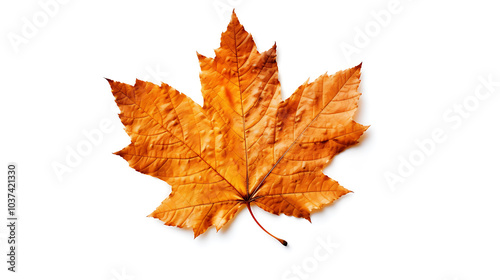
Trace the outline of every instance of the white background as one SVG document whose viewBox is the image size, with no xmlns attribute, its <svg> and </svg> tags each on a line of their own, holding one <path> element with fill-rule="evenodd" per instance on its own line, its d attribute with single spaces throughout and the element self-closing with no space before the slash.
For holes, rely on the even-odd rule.
<svg viewBox="0 0 500 280">
<path fill-rule="evenodd" d="M 6 166 L 11 160 L 19 164 L 18 209 L 19 222 L 18 273 L 7 272 L 5 262 L 0 267 L 1 279 L 104 279 L 108 280 L 199 279 L 338 279 L 433 280 L 500 279 L 500 222 L 499 146 L 500 86 L 495 86 L 490 96 L 478 101 L 473 92 L 481 86 L 480 77 L 500 81 L 499 5 L 497 1 L 399 1 L 398 11 L 382 24 L 376 23 L 374 15 L 388 10 L 389 0 L 365 1 L 252 1 L 248 0 L 168 1 L 66 1 L 44 23 L 40 1 L 2 1 L 0 5 L 1 157 L 2 181 L 0 213 L 6 213 Z M 338 155 L 324 172 L 354 192 L 312 216 L 312 222 L 284 216 L 274 216 L 255 207 L 255 215 L 270 232 L 289 241 L 289 247 L 282 246 L 259 229 L 245 209 L 219 234 L 213 228 L 195 240 L 191 231 L 165 226 L 157 220 L 147 217 L 171 191 L 163 181 L 136 172 L 122 159 L 112 154 L 127 145 L 129 140 L 120 123 L 109 86 L 103 77 L 130 83 L 136 78 L 157 82 L 164 81 L 201 103 L 199 72 L 196 51 L 211 57 L 229 20 L 231 8 L 235 7 L 241 22 L 252 34 L 261 52 L 277 43 L 280 76 L 284 99 L 309 77 L 313 79 L 327 71 L 332 74 L 363 61 L 360 108 L 355 120 L 370 127 L 360 144 Z M 419 149 L 415 141 L 430 137 L 434 129 L 443 129 L 446 139 L 425 156 L 411 174 L 402 174 L 405 181 L 391 188 L 384 176 L 388 171 L 399 176 L 398 167 Z M 91 151 L 59 180 L 52 166 L 57 163 L 64 164 L 70 152 L 86 141 L 85 132 L 98 129 L 102 121 L 111 123 L 112 132 L 103 132 L 102 141 L 91 145 Z M 19 45 L 13 45 L 10 38 L 21 35 L 27 21 L 33 23 L 34 18 L 39 27 Z M 453 108 L 465 100 L 474 108 L 458 125 Z M 0 226 L 0 252 L 6 256 L 7 227 Z M 329 240 L 337 245 L 328 256 L 318 240 Z M 346 56 L 341 47 L 347 44 L 358 49 L 356 54 Z M 367 29 L 371 32 L 364 44 L 359 43 L 359 32 Z M 445 121 L 443 113 L 455 116 L 455 121 Z M 292 272 L 292 266 L 303 271 L 303 275 Z"/>
</svg>

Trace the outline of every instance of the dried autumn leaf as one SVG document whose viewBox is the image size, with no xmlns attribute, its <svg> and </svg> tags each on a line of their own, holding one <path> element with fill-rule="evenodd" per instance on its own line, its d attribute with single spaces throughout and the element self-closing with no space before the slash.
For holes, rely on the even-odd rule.
<svg viewBox="0 0 500 280">
<path fill-rule="evenodd" d="M 251 36 L 243 27 L 233 12 L 231 21 L 221 38 L 221 47 L 215 50 L 215 59 L 198 54 L 201 71 L 200 76 L 204 101 L 203 107 L 163 82 L 161 86 L 138 80 L 134 86 L 109 80 L 113 94 L 121 111 L 119 116 L 131 138 L 131 144 L 116 153 L 128 161 L 130 166 L 142 173 L 162 179 L 172 186 L 172 192 L 150 216 L 161 220 L 167 225 L 193 229 L 195 237 L 205 232 L 213 224 L 218 231 L 235 215 L 240 208 L 246 206 L 255 220 L 250 206 L 252 203 L 273 214 L 284 214 L 310 220 L 311 212 L 331 203 L 349 191 L 321 172 L 335 154 L 356 143 L 367 127 L 352 121 L 360 95 L 357 89 L 360 82 L 360 65 L 333 75 L 324 74 L 311 83 L 307 82 L 300 86 L 287 101 L 282 101 L 276 59 L 276 45 L 264 53 L 259 53 Z M 287 241 L 274 237 L 285 245 Z"/>
</svg>

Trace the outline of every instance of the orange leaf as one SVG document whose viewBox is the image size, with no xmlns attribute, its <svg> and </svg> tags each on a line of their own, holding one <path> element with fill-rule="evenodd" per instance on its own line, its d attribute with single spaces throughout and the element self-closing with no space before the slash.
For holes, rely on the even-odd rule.
<svg viewBox="0 0 500 280">
<path fill-rule="evenodd" d="M 311 212 L 331 203 L 349 191 L 321 172 L 334 156 L 355 143 L 368 127 L 353 122 L 353 116 L 358 106 L 361 65 L 332 75 L 324 74 L 311 83 L 307 82 L 298 88 L 288 100 L 282 102 L 276 59 L 276 45 L 264 53 L 259 53 L 251 35 L 247 33 L 233 12 L 231 21 L 221 38 L 221 47 L 215 50 L 216 58 L 208 58 L 198 54 L 201 71 L 200 75 L 204 103 L 203 108 L 167 84 L 158 85 L 138 80 L 134 86 L 109 80 L 113 94 L 121 111 L 120 118 L 131 138 L 131 144 L 118 152 L 137 171 L 162 179 L 172 186 L 172 192 L 150 216 L 161 220 L 167 225 L 193 229 L 195 237 L 203 233 L 212 225 L 218 230 L 232 219 L 240 208 L 247 206 L 253 218 L 250 204 L 254 204 L 273 214 L 284 214 L 310 220 Z M 285 245 L 287 241 L 274 237 Z"/>
</svg>

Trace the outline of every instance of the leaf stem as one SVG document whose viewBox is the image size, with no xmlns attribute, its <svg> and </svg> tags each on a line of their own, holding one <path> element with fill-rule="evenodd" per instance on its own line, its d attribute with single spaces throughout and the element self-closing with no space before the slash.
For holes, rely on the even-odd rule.
<svg viewBox="0 0 500 280">
<path fill-rule="evenodd" d="M 250 203 L 251 202 L 247 202 L 246 204 L 249 211 L 252 217 L 259 227 L 268 234 L 272 237 L 274 238 L 282 244 L 282 245 L 287 246 L 288 242 L 283 239 L 277 237 L 268 232 L 257 220 L 254 215 L 251 208 Z"/>
</svg>

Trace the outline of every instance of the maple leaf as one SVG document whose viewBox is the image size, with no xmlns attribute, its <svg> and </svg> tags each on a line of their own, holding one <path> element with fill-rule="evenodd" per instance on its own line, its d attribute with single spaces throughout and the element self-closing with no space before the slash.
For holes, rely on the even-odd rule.
<svg viewBox="0 0 500 280">
<path fill-rule="evenodd" d="M 195 237 L 203 233 L 211 226 L 215 226 L 218 232 L 243 207 L 247 207 L 256 223 L 265 231 L 286 246 L 287 242 L 270 234 L 255 219 L 250 205 L 254 204 L 273 214 L 283 214 L 310 220 L 311 212 L 333 202 L 350 191 L 321 172 L 335 155 L 355 143 L 368 127 L 356 123 L 353 118 L 361 94 L 357 91 L 360 81 L 360 65 L 331 75 L 324 74 L 311 83 L 305 82 L 286 101 L 282 102 L 276 57 L 276 44 L 266 52 L 259 53 L 251 35 L 245 30 L 234 13 L 226 31 L 222 33 L 220 48 L 215 50 L 215 59 L 198 54 L 201 71 L 200 76 L 204 103 L 202 107 L 183 94 L 163 82 L 160 86 L 137 79 L 134 86 L 109 80 L 115 100 L 121 111 L 119 116 L 132 143 L 117 153 L 127 161 L 131 167 L 140 172 L 162 179 L 172 186 L 172 192 L 150 216 L 162 220 L 166 225 L 193 229 Z"/>
</svg>

